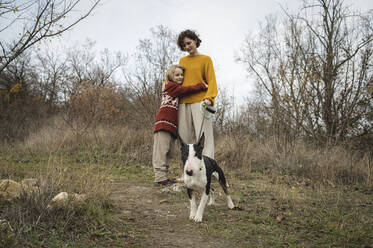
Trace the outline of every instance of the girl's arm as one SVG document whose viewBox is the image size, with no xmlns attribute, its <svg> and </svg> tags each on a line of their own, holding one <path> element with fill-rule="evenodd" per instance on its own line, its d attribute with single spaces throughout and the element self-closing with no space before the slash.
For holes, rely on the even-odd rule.
<svg viewBox="0 0 373 248">
<path fill-rule="evenodd" d="M 172 82 L 168 82 L 166 86 L 165 85 L 165 89 L 171 97 L 182 97 L 198 92 L 207 90 L 207 88 L 206 84 L 202 82 L 192 86 L 183 86 L 179 84 Z"/>
</svg>

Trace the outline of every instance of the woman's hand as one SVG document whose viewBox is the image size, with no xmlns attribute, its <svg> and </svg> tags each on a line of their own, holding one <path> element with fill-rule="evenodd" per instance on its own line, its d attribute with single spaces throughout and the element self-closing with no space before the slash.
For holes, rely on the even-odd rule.
<svg viewBox="0 0 373 248">
<path fill-rule="evenodd" d="M 205 100 L 204 98 L 204 102 L 208 105 L 212 105 L 212 104 L 211 100 L 206 98 Z"/>
</svg>

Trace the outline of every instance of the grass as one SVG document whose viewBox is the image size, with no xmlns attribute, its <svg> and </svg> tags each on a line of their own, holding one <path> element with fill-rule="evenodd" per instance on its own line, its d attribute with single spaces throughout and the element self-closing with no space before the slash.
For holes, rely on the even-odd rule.
<svg viewBox="0 0 373 248">
<path fill-rule="evenodd" d="M 62 154 L 54 156 L 22 156 L 11 154 L 1 157 L 2 164 L 0 168 L 1 178 L 9 178 L 18 181 L 24 178 L 35 178 L 39 180 L 38 192 L 32 195 L 23 194 L 20 198 L 12 202 L 1 202 L 0 218 L 3 222 L 0 243 L 0 247 L 61 247 L 61 244 L 67 244 L 67 247 L 75 247 L 82 242 L 89 247 L 89 243 L 96 244 L 92 242 L 91 235 L 105 236 L 104 230 L 109 226 L 115 227 L 116 221 L 112 219 L 111 213 L 114 208 L 106 193 L 111 191 L 109 181 L 115 171 L 109 170 L 102 161 L 96 163 L 88 156 L 77 153 L 75 154 Z M 54 195 L 62 191 L 87 194 L 87 201 L 81 206 L 77 207 L 73 205 L 65 208 L 54 209 L 50 211 L 45 208 Z"/>
<path fill-rule="evenodd" d="M 207 237 L 233 244 L 237 247 L 360 247 L 373 244 L 373 196 L 358 189 L 331 187 L 286 176 L 273 180 L 272 175 L 254 171 L 244 177 L 237 169 L 234 174 L 226 167 L 234 201 L 239 205 L 242 211 L 228 211 L 222 197 L 218 197 L 218 206 L 207 207 L 203 224 L 191 223 L 187 218 L 188 200 L 183 192 L 160 193 L 159 189 L 152 187 L 152 168 L 148 165 L 135 164 L 119 167 L 114 157 L 93 159 L 81 153 L 76 153 L 69 156 L 63 155 L 52 158 L 45 157 L 1 158 L 7 164 L 1 167 L 2 177 L 11 175 L 14 179 L 31 176 L 36 168 L 50 168 L 50 163 L 55 163 L 61 168 L 68 168 L 65 175 L 69 182 L 77 180 L 81 174 L 93 181 L 96 174 L 105 175 L 106 185 L 113 181 L 128 185 L 138 185 L 156 194 L 154 202 L 167 197 L 167 203 L 163 207 L 177 214 L 182 213 L 182 217 L 178 216 L 167 223 L 175 223 L 167 227 L 161 235 L 177 234 L 179 227 L 187 226 L 203 237 Z M 115 204 L 106 197 L 100 200 L 93 198 L 81 208 L 60 209 L 41 218 L 40 222 L 36 225 L 37 209 L 27 209 L 31 206 L 41 206 L 36 203 L 25 202 L 25 197 L 12 203 L 2 203 L 1 218 L 7 220 L 10 226 L 2 225 L 1 243 L 16 247 L 118 247 L 145 247 L 152 244 L 151 230 L 155 224 L 166 220 L 147 219 L 146 214 L 142 216 L 144 209 L 129 216 L 121 210 L 121 204 Z M 74 186 L 61 183 L 61 190 L 65 187 L 71 190 L 82 190 L 82 185 L 78 184 Z M 175 165 L 170 173 L 176 176 L 181 172 Z M 129 193 L 128 198 L 140 197 Z M 105 192 L 116 189 L 108 187 Z M 96 188 L 96 197 L 100 198 Z M 147 199 L 147 195 L 139 196 Z M 145 206 L 139 205 L 139 210 Z M 23 210 L 26 215 L 20 215 Z"/>
<path fill-rule="evenodd" d="M 73 144 L 74 137 L 53 136 L 53 142 L 48 141 L 48 131 L 41 136 L 34 136 L 23 145 L 3 147 L 0 153 L 0 179 L 7 178 L 19 181 L 25 178 L 37 178 L 39 182 L 39 191 L 33 195 L 24 195 L 12 202 L 0 201 L 0 247 L 186 247 L 360 247 L 373 247 L 373 191 L 371 178 L 372 170 L 371 161 L 367 157 L 357 158 L 350 156 L 349 163 L 343 162 L 348 156 L 339 149 L 326 151 L 308 150 L 303 146 L 296 147 L 290 154 L 288 150 L 280 151 L 269 141 L 264 144 L 244 140 L 242 144 L 226 137 L 218 138 L 216 157 L 225 172 L 232 189 L 232 199 L 240 207 L 235 211 L 228 210 L 221 189 L 214 182 L 218 197 L 216 206 L 207 206 L 202 223 L 194 223 L 188 220 L 189 204 L 185 192 L 163 192 L 158 188 L 153 187 L 153 171 L 150 163 L 151 139 L 149 134 L 118 131 L 120 135 L 101 129 L 105 136 L 85 137 L 80 144 Z M 46 211 L 46 206 L 52 197 L 61 191 L 88 194 L 87 202 L 79 206 L 71 205 L 50 211 Z M 172 164 L 170 173 L 174 178 L 181 175 L 180 162 L 176 159 Z M 237 145 L 241 145 L 240 156 L 232 155 Z M 67 144 L 59 145 L 58 139 L 67 140 Z M 351 169 L 351 164 L 356 161 L 356 169 Z"/>
</svg>

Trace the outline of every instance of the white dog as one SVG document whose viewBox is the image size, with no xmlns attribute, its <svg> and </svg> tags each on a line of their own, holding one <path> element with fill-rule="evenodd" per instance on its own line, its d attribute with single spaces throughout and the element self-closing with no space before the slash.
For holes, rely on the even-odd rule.
<svg viewBox="0 0 373 248">
<path fill-rule="evenodd" d="M 228 189 L 229 185 L 226 181 L 223 171 L 217 164 L 215 160 L 203 155 L 202 154 L 204 143 L 204 132 L 197 144 L 185 144 L 180 137 L 181 149 L 181 157 L 184 169 L 183 170 L 183 180 L 187 188 L 188 196 L 190 200 L 190 219 L 196 222 L 201 222 L 204 210 L 207 202 L 210 195 L 211 199 L 209 204 L 213 202 L 212 196 L 210 194 L 211 179 L 213 174 L 218 180 L 226 195 L 228 206 L 231 210 L 235 207 L 229 194 Z M 193 191 L 203 189 L 203 193 L 198 207 L 197 209 L 196 197 Z"/>
</svg>

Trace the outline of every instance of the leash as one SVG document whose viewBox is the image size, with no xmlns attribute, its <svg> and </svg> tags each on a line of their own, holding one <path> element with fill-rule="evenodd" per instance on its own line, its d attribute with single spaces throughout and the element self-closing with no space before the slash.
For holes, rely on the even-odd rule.
<svg viewBox="0 0 373 248">
<path fill-rule="evenodd" d="M 201 110 L 203 119 L 201 125 L 199 134 L 197 139 L 197 143 L 198 143 L 201 137 L 202 129 L 204 122 L 205 119 L 209 119 L 216 113 L 216 109 L 213 107 L 214 106 L 208 105 L 203 101 L 201 104 Z M 207 110 L 208 112 L 208 113 L 206 112 Z"/>
</svg>

